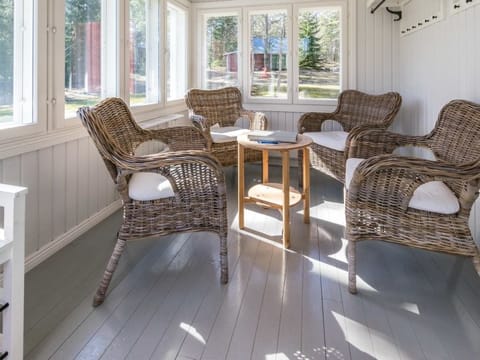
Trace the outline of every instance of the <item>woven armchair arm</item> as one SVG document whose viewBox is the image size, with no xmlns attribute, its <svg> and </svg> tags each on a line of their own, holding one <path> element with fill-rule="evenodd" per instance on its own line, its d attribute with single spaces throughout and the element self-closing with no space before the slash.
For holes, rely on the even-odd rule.
<svg viewBox="0 0 480 360">
<path fill-rule="evenodd" d="M 207 119 L 204 117 L 203 116 L 191 113 L 189 114 L 189 118 L 192 122 L 194 126 L 198 128 L 202 131 L 204 131 L 208 129 Z"/>
<path fill-rule="evenodd" d="M 119 155 L 111 158 L 112 160 L 122 173 L 124 175 L 142 171 L 152 171 L 156 169 L 181 164 L 185 162 L 194 162 L 198 161 L 207 163 L 223 172 L 222 168 L 216 159 L 206 151 L 200 150 L 185 150 L 181 151 L 171 151 L 159 153 L 140 156 Z"/>
<path fill-rule="evenodd" d="M 128 200 L 128 180 L 131 174 L 142 172 L 151 172 L 160 173 L 168 179 L 176 192 L 194 192 L 199 191 L 199 186 L 204 187 L 221 186 L 221 191 L 226 192 L 225 184 L 224 173 L 220 163 L 211 155 L 205 151 L 193 150 L 188 151 L 181 151 L 167 152 L 142 156 L 131 156 L 125 155 L 112 158 L 117 167 L 118 173 L 116 181 L 117 187 L 124 200 Z"/>
<path fill-rule="evenodd" d="M 174 127 L 155 130 L 146 130 L 152 140 L 160 140 L 169 146 L 170 150 L 174 151 L 181 150 L 201 150 L 208 149 L 208 140 L 204 134 L 198 128 L 191 126 L 177 126 L 179 127 Z"/>
<path fill-rule="evenodd" d="M 243 117 L 247 117 L 249 120 L 249 129 L 252 130 L 265 130 L 267 129 L 268 121 L 265 114 L 261 112 L 256 112 L 248 110 L 243 109 L 239 114 Z"/>
<path fill-rule="evenodd" d="M 477 189 L 480 176 L 478 164 L 457 165 L 444 162 L 392 155 L 379 155 L 368 159 L 361 163 L 356 170 L 349 187 L 349 199 L 374 197 L 375 201 L 386 202 L 398 206 L 406 210 L 416 188 L 429 181 L 462 181 L 471 182 Z M 464 195 L 469 198 L 459 199 L 463 209 L 471 206 L 474 193 L 467 191 Z"/>
<path fill-rule="evenodd" d="M 404 146 L 410 146 L 429 147 L 429 142 L 427 136 L 418 136 L 404 135 L 387 131 L 383 129 L 373 129 L 364 126 L 360 127 L 357 127 L 351 130 L 348 135 L 345 152 L 346 158 L 369 158 L 373 156 L 392 153 L 397 147 Z"/>
<path fill-rule="evenodd" d="M 307 112 L 303 114 L 300 118 L 298 122 L 298 133 L 321 131 L 321 128 L 324 121 L 329 120 L 334 120 L 339 121 L 335 117 L 336 113 Z"/>
</svg>

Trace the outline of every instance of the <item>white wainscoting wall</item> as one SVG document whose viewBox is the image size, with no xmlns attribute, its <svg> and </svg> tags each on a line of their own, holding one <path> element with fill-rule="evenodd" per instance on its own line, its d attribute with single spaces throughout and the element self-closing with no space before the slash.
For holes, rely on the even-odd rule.
<svg viewBox="0 0 480 360">
<path fill-rule="evenodd" d="M 480 6 L 475 6 L 454 15 L 448 5 L 452 1 L 445 1 L 445 15 L 443 20 L 424 29 L 399 38 L 398 83 L 398 90 L 403 96 L 403 105 L 398 117 L 397 128 L 400 132 L 417 135 L 422 135 L 431 131 L 437 119 L 439 112 L 443 105 L 454 99 L 464 99 L 480 103 L 480 36 Z M 471 227 L 477 242 L 480 244 L 480 209 L 478 199 L 471 217 Z"/>
</svg>

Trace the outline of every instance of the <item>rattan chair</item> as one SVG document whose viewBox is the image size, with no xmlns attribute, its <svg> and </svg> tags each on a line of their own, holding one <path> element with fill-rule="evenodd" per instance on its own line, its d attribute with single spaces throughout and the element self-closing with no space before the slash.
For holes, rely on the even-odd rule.
<svg viewBox="0 0 480 360">
<path fill-rule="evenodd" d="M 310 136 L 314 143 L 309 147 L 310 153 L 310 163 L 312 167 L 330 176 L 343 183 L 345 176 L 345 150 L 348 145 L 348 135 L 355 128 L 386 128 L 391 124 L 401 105 L 401 96 L 395 92 L 391 92 L 380 95 L 372 95 L 354 90 L 345 90 L 339 95 L 337 109 L 333 113 L 310 112 L 302 115 L 298 123 L 298 132 Z M 323 124 L 328 120 L 334 120 L 340 124 L 343 130 L 335 131 L 326 131 Z M 301 168 L 303 151 L 298 154 L 299 169 Z"/>
<path fill-rule="evenodd" d="M 363 240 L 381 240 L 424 249 L 472 257 L 477 271 L 480 275 L 480 257 L 479 250 L 474 241 L 468 223 L 471 208 L 477 198 L 480 184 L 480 105 L 461 100 L 454 100 L 444 106 L 440 113 L 435 127 L 430 134 L 423 136 L 407 136 L 379 130 L 365 130 L 352 133 L 346 167 L 346 228 L 345 235 L 348 242 L 348 251 L 349 291 L 356 293 L 356 242 Z M 428 160 L 391 154 L 395 149 L 403 146 L 414 146 L 430 149 L 436 160 Z"/>
<path fill-rule="evenodd" d="M 266 116 L 262 113 L 245 110 L 242 105 L 242 96 L 240 90 L 234 86 L 214 90 L 190 89 L 185 96 L 185 101 L 189 110 L 189 117 L 195 125 L 204 133 L 208 140 L 208 145 L 211 152 L 219 161 L 224 166 L 228 166 L 237 164 L 237 145 L 236 137 L 251 130 L 266 130 L 267 126 L 267 121 Z M 245 162 L 252 162 L 262 160 L 262 155 L 260 151 L 248 149 L 245 152 Z M 242 117 L 246 117 L 249 122 L 249 129 L 242 129 L 234 124 Z"/>
<path fill-rule="evenodd" d="M 214 157 L 201 149 L 206 149 L 206 138 L 194 127 L 175 127 L 157 130 L 146 130 L 139 127 L 135 122 L 127 105 L 120 98 L 108 98 L 92 108 L 83 107 L 78 110 L 78 114 L 100 153 L 121 197 L 123 204 L 123 222 L 119 230 L 117 242 L 93 301 L 94 306 L 100 305 L 104 300 L 111 279 L 127 241 L 188 231 L 205 231 L 217 233 L 220 239 L 220 256 L 221 282 L 225 284 L 228 280 L 227 247 L 227 233 L 226 190 L 223 169 Z M 168 146 L 168 151 L 150 155 L 136 156 L 135 149 L 141 144 L 152 140 L 160 140 Z"/>
</svg>

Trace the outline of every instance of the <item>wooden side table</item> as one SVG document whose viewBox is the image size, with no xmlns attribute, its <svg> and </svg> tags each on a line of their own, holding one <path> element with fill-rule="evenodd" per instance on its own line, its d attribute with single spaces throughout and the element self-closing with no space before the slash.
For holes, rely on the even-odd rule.
<svg viewBox="0 0 480 360">
<path fill-rule="evenodd" d="M 313 141 L 307 136 L 299 134 L 297 138 L 297 143 L 261 144 L 255 141 L 249 141 L 247 135 L 242 135 L 237 138 L 238 146 L 238 196 L 239 218 L 239 228 L 244 229 L 244 207 L 245 203 L 254 203 L 279 210 L 282 214 L 283 224 L 283 244 L 285 248 L 290 248 L 290 207 L 304 200 L 304 223 L 309 223 L 310 219 L 309 213 L 310 201 L 309 153 L 307 148 Z M 249 189 L 245 197 L 244 160 L 244 148 L 254 149 L 262 151 L 262 166 L 263 170 L 262 183 L 255 185 Z M 303 150 L 303 176 L 304 180 L 302 193 L 290 186 L 289 170 L 290 166 L 289 150 Z M 282 183 L 269 183 L 268 164 L 269 151 L 280 151 L 282 160 Z"/>
</svg>

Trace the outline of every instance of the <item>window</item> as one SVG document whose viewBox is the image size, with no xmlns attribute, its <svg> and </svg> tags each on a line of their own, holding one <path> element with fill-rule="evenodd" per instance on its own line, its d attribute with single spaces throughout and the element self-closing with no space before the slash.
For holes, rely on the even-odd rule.
<svg viewBox="0 0 480 360">
<path fill-rule="evenodd" d="M 229 86 L 239 86 L 239 15 L 235 13 L 226 13 L 224 14 L 206 14 L 203 18 L 204 20 L 202 33 L 205 38 L 203 42 L 203 61 L 205 65 L 203 66 L 202 83 L 204 88 L 209 89 L 214 89 Z"/>
<path fill-rule="evenodd" d="M 242 89 L 246 101 L 254 103 L 291 104 L 320 104 L 331 105 L 337 98 L 342 89 L 347 88 L 348 80 L 355 81 L 353 76 L 347 76 L 348 69 L 346 52 L 347 36 L 347 4 L 355 5 L 354 0 L 304 0 L 300 2 L 289 0 L 283 0 L 278 5 L 260 6 L 246 6 L 234 10 L 229 8 L 221 9 L 217 2 L 210 10 L 208 4 L 194 5 L 201 9 L 198 13 L 200 35 L 198 37 L 203 62 L 196 62 L 197 78 L 203 88 L 212 89 L 227 86 L 236 86 Z M 299 107 L 298 111 L 305 111 Z"/>
<path fill-rule="evenodd" d="M 157 103 L 160 101 L 160 88 L 159 84 L 160 80 L 159 70 L 160 66 L 159 55 L 160 29 L 160 14 L 158 1 L 138 0 L 129 0 L 129 12 L 130 16 L 129 27 L 129 81 L 128 86 L 130 101 L 130 105 L 135 105 Z"/>
<path fill-rule="evenodd" d="M 34 20 L 34 1 L 27 1 L 0 0 L 0 116 L 0 128 L 14 127 L 27 124 L 31 124 L 35 122 L 33 115 L 34 57 L 33 51 L 34 45 L 33 34 Z"/>
<path fill-rule="evenodd" d="M 286 9 L 271 9 L 267 10 L 251 10 L 248 15 L 249 25 L 249 93 L 252 98 L 262 98 L 287 99 L 289 82 L 288 72 L 289 62 L 288 58 L 289 46 L 288 13 Z"/>
<path fill-rule="evenodd" d="M 297 80 L 296 93 L 299 100 L 334 99 L 338 97 L 341 86 L 341 11 L 341 7 L 303 7 L 298 9 L 297 16 L 297 28 L 298 36 L 297 41 L 298 49 L 297 56 L 298 62 L 296 78 Z"/>
<path fill-rule="evenodd" d="M 84 105 L 93 105 L 101 99 L 102 93 L 102 68 L 101 64 L 102 60 L 102 37 L 101 0 L 65 0 L 65 7 L 65 118 L 74 117 L 78 107 Z"/>
<path fill-rule="evenodd" d="M 167 51 L 166 55 L 167 91 L 167 101 L 178 100 L 183 99 L 187 88 L 187 58 L 186 14 L 186 10 L 168 1 L 167 8 Z"/>
</svg>

